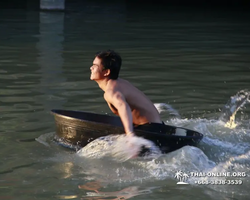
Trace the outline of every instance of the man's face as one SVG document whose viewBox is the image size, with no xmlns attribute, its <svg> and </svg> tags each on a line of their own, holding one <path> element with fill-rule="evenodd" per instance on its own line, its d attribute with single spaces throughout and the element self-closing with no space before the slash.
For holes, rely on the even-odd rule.
<svg viewBox="0 0 250 200">
<path fill-rule="evenodd" d="M 101 59 L 100 59 L 97 57 L 96 57 L 93 62 L 93 64 L 90 68 L 91 72 L 90 79 L 93 80 L 99 80 L 105 78 L 104 73 L 105 75 L 105 70 L 103 70 L 103 65 L 101 63 Z"/>
</svg>

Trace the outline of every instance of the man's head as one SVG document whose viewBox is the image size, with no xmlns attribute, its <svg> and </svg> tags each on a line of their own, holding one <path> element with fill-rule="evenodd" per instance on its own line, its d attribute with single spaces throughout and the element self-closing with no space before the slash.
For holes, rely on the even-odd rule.
<svg viewBox="0 0 250 200">
<path fill-rule="evenodd" d="M 93 66 L 90 68 L 92 73 L 91 74 L 91 80 L 95 80 L 107 77 L 114 80 L 118 78 L 120 69 L 122 62 L 122 60 L 119 54 L 112 50 L 106 50 L 108 51 L 103 51 L 96 53 L 95 58 L 93 62 Z"/>
</svg>

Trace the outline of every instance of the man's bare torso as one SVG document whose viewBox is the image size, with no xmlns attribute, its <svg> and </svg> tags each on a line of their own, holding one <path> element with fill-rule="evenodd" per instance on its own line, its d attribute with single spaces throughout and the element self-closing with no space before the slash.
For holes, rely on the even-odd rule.
<svg viewBox="0 0 250 200">
<path fill-rule="evenodd" d="M 125 97 L 126 101 L 127 102 L 131 109 L 133 120 L 133 124 L 138 125 L 144 124 L 147 123 L 161 123 L 161 120 L 159 114 L 157 110 L 153 104 L 146 96 L 146 95 L 127 81 L 119 78 L 120 79 L 114 80 L 109 80 L 107 87 L 108 90 L 119 91 Z M 110 108 L 113 113 L 119 115 L 116 108 L 111 104 L 112 103 L 107 102 Z"/>
</svg>

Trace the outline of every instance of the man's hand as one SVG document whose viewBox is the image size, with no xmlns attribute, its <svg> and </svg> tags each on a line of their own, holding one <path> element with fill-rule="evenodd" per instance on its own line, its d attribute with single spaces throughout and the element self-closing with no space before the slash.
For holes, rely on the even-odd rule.
<svg viewBox="0 0 250 200">
<path fill-rule="evenodd" d="M 132 132 L 129 132 L 125 134 L 128 136 L 134 136 L 136 135 Z"/>
</svg>

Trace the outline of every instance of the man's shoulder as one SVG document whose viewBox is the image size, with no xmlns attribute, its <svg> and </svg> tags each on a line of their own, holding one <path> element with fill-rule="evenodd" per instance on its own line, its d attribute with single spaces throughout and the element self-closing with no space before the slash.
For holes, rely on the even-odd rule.
<svg viewBox="0 0 250 200">
<path fill-rule="evenodd" d="M 107 89 L 104 94 L 104 99 L 109 102 L 110 101 L 113 99 L 117 99 L 118 98 L 123 97 L 123 95 L 121 91 L 116 88 L 117 89 L 113 88 L 111 89 Z"/>
<path fill-rule="evenodd" d="M 126 89 L 126 85 L 124 85 L 124 82 L 124 81 L 127 82 L 126 80 L 118 78 L 120 79 L 116 80 L 113 80 L 110 82 L 109 83 L 104 94 L 104 98 L 107 97 L 113 97 L 115 95 L 125 95 L 123 94 L 124 88 L 124 86 L 125 86 Z"/>
<path fill-rule="evenodd" d="M 105 91 L 104 96 L 104 97 L 107 96 L 105 97 L 110 96 L 111 96 L 119 92 L 120 91 L 114 88 L 109 88 Z"/>
</svg>

